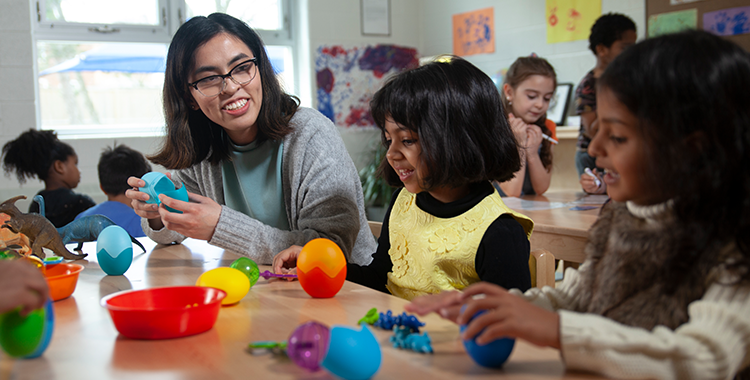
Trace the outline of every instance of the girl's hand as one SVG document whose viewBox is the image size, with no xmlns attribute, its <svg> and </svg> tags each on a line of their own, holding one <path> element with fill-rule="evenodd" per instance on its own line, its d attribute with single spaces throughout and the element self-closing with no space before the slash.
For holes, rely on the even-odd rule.
<svg viewBox="0 0 750 380">
<path fill-rule="evenodd" d="M 463 303 L 462 293 L 457 291 L 450 291 L 437 294 L 426 295 L 414 298 L 410 303 L 404 306 L 405 311 L 417 314 L 421 316 L 434 312 L 438 313 L 443 318 L 456 322 L 459 314 L 460 308 Z"/>
<path fill-rule="evenodd" d="M 600 174 L 594 169 L 593 173 L 599 181 L 599 185 L 596 184 L 596 179 L 588 174 L 586 173 L 582 173 L 579 181 L 583 190 L 587 193 L 592 194 L 602 194 L 606 193 L 606 185 L 602 179 Z"/>
<path fill-rule="evenodd" d="M 486 310 L 486 312 L 471 321 L 462 335 L 462 339 L 470 339 L 476 337 L 476 342 L 481 345 L 486 344 L 503 337 L 521 338 L 539 346 L 548 346 L 560 349 L 559 317 L 557 313 L 543 309 L 507 292 L 505 289 L 493 284 L 483 282 L 469 286 L 464 290 L 463 299 L 466 305 L 466 309 L 458 318 L 457 323 L 466 324 L 479 310 Z M 484 295 L 484 297 L 474 297 L 479 295 Z"/>
<path fill-rule="evenodd" d="M 158 212 L 165 227 L 171 230 L 179 233 L 187 237 L 209 241 L 212 237 L 222 211 L 222 206 L 210 198 L 188 192 L 189 203 L 172 198 L 162 194 L 158 196 L 162 206 L 158 207 Z M 168 211 L 165 206 L 181 211 L 182 214 Z"/>
<path fill-rule="evenodd" d="M 539 147 L 543 140 L 541 127 L 532 124 L 527 126 L 527 147 L 526 145 L 527 154 L 531 153 L 536 155 L 539 150 Z"/>
<path fill-rule="evenodd" d="M 11 310 L 21 307 L 20 313 L 24 316 L 36 309 L 43 307 L 49 296 L 48 286 L 44 275 L 35 267 L 24 261 L 12 261 L 2 260 L 0 263 L 0 288 L 4 292 L 0 299 L 0 313 L 4 313 Z"/>
<path fill-rule="evenodd" d="M 280 252 L 274 257 L 273 262 L 273 269 L 274 273 L 279 274 L 296 274 L 296 264 L 297 258 L 303 247 L 295 245 L 293 245 L 288 248 Z M 289 278 L 286 280 L 292 281 L 294 278 Z"/>
<path fill-rule="evenodd" d="M 527 140 L 528 136 L 527 131 L 528 125 L 520 118 L 515 117 L 512 113 L 509 113 L 508 118 L 509 123 L 512 130 L 519 144 L 524 149 L 527 145 Z"/>
</svg>

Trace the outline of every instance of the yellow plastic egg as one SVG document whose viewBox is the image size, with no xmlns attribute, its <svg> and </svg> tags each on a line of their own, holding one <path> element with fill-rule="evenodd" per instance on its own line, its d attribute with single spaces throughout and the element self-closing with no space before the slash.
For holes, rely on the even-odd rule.
<svg viewBox="0 0 750 380">
<path fill-rule="evenodd" d="M 211 287 L 221 289 L 227 293 L 227 297 L 222 300 L 222 305 L 230 305 L 239 302 L 248 292 L 250 288 L 250 280 L 244 273 L 237 269 L 226 267 L 220 267 L 208 271 L 202 274 L 198 279 L 196 283 L 197 286 Z"/>
</svg>

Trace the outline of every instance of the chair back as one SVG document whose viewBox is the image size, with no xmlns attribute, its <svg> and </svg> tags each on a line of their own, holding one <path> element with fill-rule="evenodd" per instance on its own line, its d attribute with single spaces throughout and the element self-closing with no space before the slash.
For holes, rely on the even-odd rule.
<svg viewBox="0 0 750 380">
<path fill-rule="evenodd" d="M 368 221 L 368 224 L 370 228 L 372 233 L 377 241 L 379 238 L 382 228 L 382 222 L 372 221 Z"/>
<path fill-rule="evenodd" d="M 531 275 L 531 279 L 532 287 L 541 288 L 545 286 L 555 287 L 555 259 L 551 252 L 544 249 L 536 249 L 531 251 L 529 258 L 529 267 Z"/>
</svg>

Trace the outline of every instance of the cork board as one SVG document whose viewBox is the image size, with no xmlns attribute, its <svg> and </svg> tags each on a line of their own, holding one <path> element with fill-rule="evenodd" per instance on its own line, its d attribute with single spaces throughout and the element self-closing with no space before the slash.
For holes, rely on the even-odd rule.
<svg viewBox="0 0 750 380">
<path fill-rule="evenodd" d="M 671 12 L 695 9 L 697 10 L 697 28 L 703 30 L 703 16 L 705 13 L 717 11 L 730 8 L 743 7 L 750 5 L 748 0 L 700 0 L 692 2 L 682 2 L 685 0 L 646 0 L 646 21 L 653 15 L 656 15 Z M 750 34 L 745 34 L 725 36 L 723 37 L 736 43 L 742 47 L 747 51 L 750 51 Z M 672 6 L 671 3 L 679 3 Z"/>
</svg>

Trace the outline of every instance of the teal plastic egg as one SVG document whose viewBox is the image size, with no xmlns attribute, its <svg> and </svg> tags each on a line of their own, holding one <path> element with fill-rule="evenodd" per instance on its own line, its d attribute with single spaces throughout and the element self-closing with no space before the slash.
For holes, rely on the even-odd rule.
<svg viewBox="0 0 750 380">
<path fill-rule="evenodd" d="M 99 264 L 102 270 L 109 275 L 121 275 L 126 272 L 132 263 L 133 259 L 133 250 L 130 236 L 124 228 L 113 225 L 104 229 L 99 235 L 97 241 L 97 256 Z"/>
<path fill-rule="evenodd" d="M 42 355 L 50 343 L 54 327 L 54 313 L 51 301 L 48 300 L 44 307 L 33 311 L 25 317 L 21 316 L 18 309 L 0 315 L 0 346 L 9 356 L 13 357 L 34 358 Z"/>
<path fill-rule="evenodd" d="M 463 344 L 470 357 L 479 365 L 490 368 L 501 368 L 512 352 L 516 340 L 512 338 L 499 338 L 485 345 L 480 345 L 476 343 L 475 338 L 463 340 Z M 473 316 L 469 322 L 480 315 L 486 312 L 486 310 L 481 310 Z M 463 333 L 468 325 L 461 325 L 459 330 Z M 466 309 L 466 304 L 461 309 L 461 314 Z"/>
<path fill-rule="evenodd" d="M 160 204 L 159 194 L 163 194 L 171 198 L 187 202 L 189 201 L 187 191 L 184 186 L 177 188 L 173 182 L 164 174 L 159 172 L 148 172 L 140 178 L 147 184 L 138 190 L 149 195 L 149 199 L 145 203 L 154 204 Z M 183 212 L 166 206 L 168 207 L 167 208 L 170 212 L 181 213 Z"/>
<path fill-rule="evenodd" d="M 348 380 L 370 379 L 379 369 L 382 359 L 382 353 L 378 341 L 367 326 L 360 326 L 359 330 L 344 326 L 333 326 L 330 331 L 330 337 L 328 351 L 320 365 L 335 376 Z"/>
<path fill-rule="evenodd" d="M 246 257 L 240 257 L 233 262 L 230 266 L 232 268 L 238 269 L 246 275 L 250 281 L 250 285 L 251 287 L 258 281 L 260 272 L 258 267 L 256 263 L 252 260 Z"/>
</svg>

